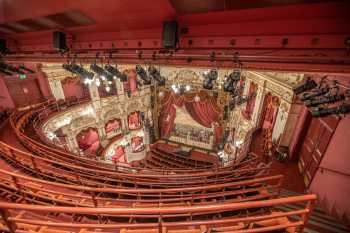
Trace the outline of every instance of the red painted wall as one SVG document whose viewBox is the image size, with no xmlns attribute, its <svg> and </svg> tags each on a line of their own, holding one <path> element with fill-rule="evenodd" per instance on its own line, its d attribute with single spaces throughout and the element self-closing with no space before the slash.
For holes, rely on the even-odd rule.
<svg viewBox="0 0 350 233">
<path fill-rule="evenodd" d="M 65 98 L 74 97 L 78 98 L 79 99 L 83 97 L 84 95 L 82 87 L 81 88 L 80 83 L 76 84 L 77 83 L 66 83 L 68 84 L 63 84 L 62 87 L 64 92 Z"/>
<path fill-rule="evenodd" d="M 15 106 L 11 96 L 3 79 L 4 78 L 0 78 L 0 107 L 9 108 L 14 108 Z"/>
<path fill-rule="evenodd" d="M 53 96 L 50 89 L 47 77 L 45 75 L 43 72 L 38 72 L 37 74 L 37 78 L 39 85 L 41 91 L 43 96 L 47 99 L 52 98 Z"/>
<path fill-rule="evenodd" d="M 334 171 L 319 168 L 311 184 L 310 189 L 313 192 L 319 195 L 321 201 L 326 199 L 328 204 L 327 208 L 333 208 L 333 202 L 340 217 L 345 211 L 350 219 L 350 201 L 349 197 L 350 189 L 350 113 L 347 116 L 340 121 L 332 138 L 321 163 L 320 166 L 321 167 L 330 169 Z"/>
</svg>

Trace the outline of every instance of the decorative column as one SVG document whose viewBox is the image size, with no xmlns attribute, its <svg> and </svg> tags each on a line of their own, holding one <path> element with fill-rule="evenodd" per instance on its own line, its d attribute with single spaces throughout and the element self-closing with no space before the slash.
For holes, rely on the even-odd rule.
<svg viewBox="0 0 350 233">
<path fill-rule="evenodd" d="M 97 129 L 98 131 L 98 133 L 101 143 L 106 137 L 105 127 L 100 125 L 98 125 Z"/>
<path fill-rule="evenodd" d="M 56 100 L 60 100 L 60 99 L 64 100 L 65 98 L 65 97 L 62 85 L 60 79 L 56 78 L 48 78 L 49 86 L 53 95 Z"/>
<path fill-rule="evenodd" d="M 282 99 L 280 99 L 281 102 L 279 107 L 277 116 L 273 130 L 272 135 L 272 139 L 273 141 L 277 141 L 283 133 L 285 128 L 288 116 L 289 111 L 291 106 L 288 102 Z"/>
<path fill-rule="evenodd" d="M 101 107 L 100 98 L 98 90 L 98 87 L 97 87 L 95 82 L 91 82 L 93 83 L 89 84 L 89 91 L 91 99 L 92 104 L 94 109 L 95 109 L 95 112 L 98 112 Z M 97 77 L 96 73 L 94 78 L 96 79 Z"/>
<path fill-rule="evenodd" d="M 264 86 L 260 86 L 259 84 L 256 97 L 255 104 L 252 116 L 252 123 L 254 127 L 256 127 L 258 123 L 263 106 L 264 102 L 265 94 L 266 94 L 264 90 Z"/>
<path fill-rule="evenodd" d="M 79 146 L 76 139 L 76 133 L 73 131 L 68 127 L 64 127 L 63 126 L 62 131 L 66 135 L 67 146 L 70 151 L 74 153 L 79 154 Z"/>
<path fill-rule="evenodd" d="M 116 78 L 115 83 L 117 89 L 118 95 L 123 95 L 124 93 L 124 86 L 123 82 L 119 79 L 117 79 Z"/>
</svg>

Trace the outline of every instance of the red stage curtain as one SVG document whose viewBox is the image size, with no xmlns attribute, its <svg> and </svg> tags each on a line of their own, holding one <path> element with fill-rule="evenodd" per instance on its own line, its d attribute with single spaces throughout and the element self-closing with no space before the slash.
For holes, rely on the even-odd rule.
<svg viewBox="0 0 350 233">
<path fill-rule="evenodd" d="M 129 86 L 131 93 L 135 92 L 137 89 L 137 76 L 135 71 L 133 70 L 131 70 L 128 75 L 128 80 Z"/>
<path fill-rule="evenodd" d="M 266 129 L 268 128 L 271 129 L 273 128 L 275 121 L 277 117 L 279 102 L 279 101 L 278 97 L 272 96 L 268 96 L 268 97 L 267 105 L 264 117 L 263 128 Z"/>
<path fill-rule="evenodd" d="M 108 121 L 105 127 L 105 129 L 106 133 L 119 129 L 121 127 L 121 123 L 120 119 L 116 119 Z"/>
<path fill-rule="evenodd" d="M 215 144 L 219 144 L 221 142 L 223 135 L 223 127 L 221 125 L 217 124 L 216 123 L 214 127 L 215 139 Z"/>
<path fill-rule="evenodd" d="M 99 147 L 100 146 L 99 141 L 99 137 L 97 132 L 96 129 L 89 128 L 89 129 L 83 131 L 77 136 L 77 140 L 79 148 L 85 151 L 86 150 L 91 149 L 94 151 L 96 151 Z"/>
<path fill-rule="evenodd" d="M 113 156 L 112 157 L 112 161 L 117 162 L 126 162 L 125 156 L 124 156 L 125 154 L 125 150 L 123 146 L 117 146 L 119 147 L 115 148 L 115 152 Z"/>
<path fill-rule="evenodd" d="M 164 97 L 161 113 L 160 119 L 161 135 L 164 138 L 168 138 L 173 128 L 175 117 L 176 119 L 176 107 L 182 107 L 184 104 L 187 111 L 196 122 L 207 128 L 210 128 L 214 122 L 217 122 L 219 118 L 219 111 L 216 105 L 216 101 L 213 97 L 209 96 L 204 92 L 197 93 L 201 99 L 200 101 L 195 101 L 195 97 L 197 94 L 185 94 L 180 96 L 173 93 L 168 93 L 168 95 Z"/>
<path fill-rule="evenodd" d="M 140 112 L 136 112 L 129 114 L 128 119 L 128 123 L 129 129 L 138 129 L 141 125 Z"/>
<path fill-rule="evenodd" d="M 251 98 L 247 101 L 244 117 L 245 115 L 246 119 L 250 120 L 253 112 L 254 110 L 256 98 L 255 96 Z M 248 99 L 255 91 L 256 93 L 258 85 L 252 82 L 250 85 L 248 95 Z"/>
</svg>

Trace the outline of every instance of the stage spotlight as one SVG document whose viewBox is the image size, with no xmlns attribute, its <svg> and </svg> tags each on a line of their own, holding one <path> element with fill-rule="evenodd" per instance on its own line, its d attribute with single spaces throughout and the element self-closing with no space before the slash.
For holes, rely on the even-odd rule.
<svg viewBox="0 0 350 233">
<path fill-rule="evenodd" d="M 154 66 L 150 66 L 148 69 L 148 72 L 151 77 L 155 80 L 156 80 L 159 85 L 161 86 L 165 85 L 165 78 L 161 76 L 159 70 L 157 70 Z"/>
<path fill-rule="evenodd" d="M 102 79 L 103 77 L 109 81 L 112 81 L 113 79 L 113 75 L 108 72 L 101 67 L 96 64 L 91 64 L 90 67 L 90 69 L 100 76 Z"/>
<path fill-rule="evenodd" d="M 236 88 L 237 84 L 237 83 L 240 79 L 241 73 L 239 70 L 235 70 L 227 76 L 225 76 L 224 81 L 223 87 L 224 91 L 229 92 L 234 92 Z"/>
<path fill-rule="evenodd" d="M 0 69 L 1 69 L 8 72 L 12 72 L 18 74 L 26 74 L 26 73 L 17 68 L 10 64 L 7 64 L 3 62 L 0 62 Z"/>
<path fill-rule="evenodd" d="M 0 72 L 6 75 L 11 76 L 14 74 L 10 72 L 5 70 L 5 69 L 0 68 Z"/>
<path fill-rule="evenodd" d="M 32 74 L 35 73 L 34 71 L 22 65 L 21 64 L 18 68 L 26 71 Z"/>
<path fill-rule="evenodd" d="M 136 65 L 135 69 L 138 76 L 143 80 L 143 84 L 146 85 L 150 85 L 151 83 L 151 77 L 148 76 L 146 70 L 140 65 Z"/>
<path fill-rule="evenodd" d="M 314 100 L 307 100 L 305 103 L 306 106 L 309 107 L 319 106 L 320 105 L 325 104 L 336 103 L 334 102 L 340 101 L 345 99 L 345 95 L 343 94 L 339 94 L 341 95 L 335 95 L 329 96 Z"/>
<path fill-rule="evenodd" d="M 113 79 L 119 78 L 119 80 L 123 82 L 127 81 L 127 75 L 119 71 L 117 67 L 114 67 L 108 64 L 106 65 L 104 66 L 106 67 L 104 67 L 106 71 L 113 75 Z"/>
<path fill-rule="evenodd" d="M 94 77 L 94 73 L 88 71 L 84 68 L 83 67 L 73 63 L 69 64 L 63 64 L 62 67 L 66 70 L 70 72 L 78 75 L 85 79 L 92 80 Z"/>
<path fill-rule="evenodd" d="M 350 104 L 343 104 L 338 106 L 330 108 L 316 108 L 311 111 L 312 116 L 315 117 L 323 117 L 328 115 L 337 114 L 345 114 L 350 112 Z"/>
<path fill-rule="evenodd" d="M 213 89 L 214 86 L 213 81 L 217 79 L 218 77 L 218 73 L 216 69 L 214 69 L 210 70 L 210 71 L 203 74 L 204 79 L 203 82 L 203 88 L 210 90 Z"/>
<path fill-rule="evenodd" d="M 302 84 L 294 88 L 293 89 L 294 93 L 297 95 L 301 94 L 303 92 L 308 91 L 316 87 L 317 87 L 317 83 L 313 80 L 311 78 L 307 78 L 305 82 Z"/>
<path fill-rule="evenodd" d="M 300 99 L 303 101 L 314 99 L 316 97 L 327 94 L 329 92 L 330 88 L 329 87 L 325 87 L 323 88 L 317 89 L 316 91 L 312 92 L 310 92 L 302 93 L 302 95 Z"/>
</svg>

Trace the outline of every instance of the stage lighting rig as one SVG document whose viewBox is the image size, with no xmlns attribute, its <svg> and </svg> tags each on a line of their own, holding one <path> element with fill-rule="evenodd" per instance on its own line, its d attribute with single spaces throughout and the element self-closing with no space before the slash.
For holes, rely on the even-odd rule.
<svg viewBox="0 0 350 233">
<path fill-rule="evenodd" d="M 143 84 L 146 85 L 150 85 L 151 83 L 151 77 L 148 76 L 146 70 L 140 65 L 136 65 L 135 69 L 138 76 L 143 80 Z"/>
<path fill-rule="evenodd" d="M 341 101 L 345 99 L 345 95 L 343 94 L 339 94 L 341 95 L 333 95 L 321 98 L 314 100 L 307 100 L 305 103 L 306 106 L 309 107 L 313 107 L 318 106 L 323 104 L 327 104 L 334 103 L 338 101 Z"/>
<path fill-rule="evenodd" d="M 165 78 L 161 76 L 159 70 L 157 70 L 154 66 L 150 66 L 148 69 L 148 72 L 151 77 L 155 80 L 157 81 L 157 82 L 160 86 L 164 86 L 165 84 Z"/>
<path fill-rule="evenodd" d="M 241 97 L 239 96 L 236 103 L 237 105 L 241 105 L 247 102 L 251 99 L 257 96 L 257 94 L 258 93 L 254 92 L 248 96 L 244 97 Z"/>
<path fill-rule="evenodd" d="M 237 83 L 240 79 L 241 75 L 241 72 L 239 70 L 235 70 L 227 76 L 225 76 L 224 80 L 223 89 L 224 91 L 234 93 L 235 89 L 236 89 Z"/>
<path fill-rule="evenodd" d="M 345 99 L 350 97 L 350 89 L 347 89 L 344 93 L 340 94 L 339 93 L 339 89 L 338 82 L 334 81 L 334 85 L 330 90 L 329 94 L 328 94 L 321 98 L 310 100 L 306 101 L 305 104 L 308 107 L 315 107 L 324 104 L 329 104 L 345 100 Z"/>
<path fill-rule="evenodd" d="M 309 92 L 302 93 L 300 98 L 302 101 L 311 100 L 315 98 L 316 97 L 324 95 L 328 93 L 329 93 L 330 89 L 326 81 L 327 76 L 323 76 L 325 77 L 322 77 L 317 88 L 317 89 L 314 90 Z"/>
<path fill-rule="evenodd" d="M 127 81 L 127 75 L 119 71 L 117 67 L 114 67 L 108 64 L 106 65 L 104 66 L 106 67 L 104 67 L 106 71 L 113 75 L 113 79 L 118 78 L 119 78 L 119 80 L 123 82 Z"/>
<path fill-rule="evenodd" d="M 1 61 L 0 64 L 0 69 L 8 73 L 12 72 L 18 74 L 22 75 L 26 74 L 26 73 L 22 71 L 18 68 L 10 64 L 6 64 L 6 63 Z"/>
<path fill-rule="evenodd" d="M 304 83 L 294 88 L 293 89 L 294 93 L 297 95 L 298 95 L 306 91 L 312 90 L 313 88 L 317 87 L 317 83 L 315 81 L 308 77 Z"/>
<path fill-rule="evenodd" d="M 313 117 L 322 117 L 334 114 L 346 114 L 350 112 L 350 104 L 346 104 L 344 103 L 340 105 L 335 107 L 329 108 L 315 108 L 311 110 L 311 113 Z"/>
<path fill-rule="evenodd" d="M 11 76 L 14 74 L 2 68 L 0 68 L 0 72 L 6 75 Z"/>
<path fill-rule="evenodd" d="M 32 74 L 35 73 L 34 71 L 22 65 L 21 64 L 18 68 L 23 70 L 27 71 L 27 72 Z"/>
<path fill-rule="evenodd" d="M 113 79 L 113 75 L 105 70 L 101 67 L 94 63 L 90 65 L 90 69 L 100 76 L 102 80 L 107 79 L 108 81 L 112 81 Z"/>
<path fill-rule="evenodd" d="M 94 74 L 93 73 L 88 71 L 84 68 L 83 67 L 78 65 L 74 63 L 71 63 L 67 64 L 63 64 L 62 67 L 66 70 L 70 72 L 78 75 L 85 79 L 92 80 L 94 78 Z"/>
<path fill-rule="evenodd" d="M 203 74 L 204 79 L 203 82 L 203 88 L 205 89 L 212 90 L 214 86 L 213 81 L 217 80 L 218 76 L 218 71 L 215 69 L 214 69 L 210 70 L 210 71 Z"/>
</svg>

